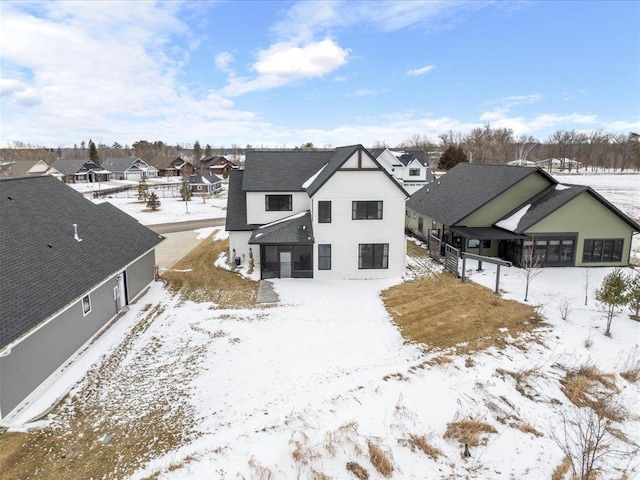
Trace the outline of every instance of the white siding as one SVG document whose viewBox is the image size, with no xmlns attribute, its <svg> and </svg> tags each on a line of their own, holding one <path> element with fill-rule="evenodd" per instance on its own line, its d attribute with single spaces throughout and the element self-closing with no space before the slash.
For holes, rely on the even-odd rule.
<svg viewBox="0 0 640 480">
<path fill-rule="evenodd" d="M 318 223 L 316 214 L 313 223 L 315 241 L 314 250 L 314 278 L 380 278 L 399 277 L 404 274 L 406 259 L 406 243 L 404 234 L 405 218 L 405 196 L 401 191 L 385 173 L 380 171 L 339 171 L 313 196 L 313 209 L 317 209 L 317 201 L 332 201 L 332 223 Z M 366 243 L 389 243 L 389 268 L 359 270 L 358 265 L 358 245 Z M 353 200 L 383 200 L 383 220 L 352 220 L 352 204 Z M 332 244 L 332 270 L 318 270 L 318 244 Z"/>
<path fill-rule="evenodd" d="M 247 223 L 261 225 L 273 222 L 291 215 L 305 211 L 310 209 L 310 200 L 306 192 L 246 192 L 247 214 Z M 292 211 L 266 211 L 265 200 L 265 195 L 285 195 L 292 194 Z"/>
<path fill-rule="evenodd" d="M 254 261 L 254 271 L 260 271 L 260 249 L 258 245 L 249 245 L 248 242 L 253 231 L 229 231 L 229 258 L 233 261 L 235 261 L 234 256 L 234 248 L 235 250 L 235 257 L 240 257 L 242 265 L 248 264 L 250 256 L 248 251 L 252 248 Z"/>
<path fill-rule="evenodd" d="M 359 168 L 358 161 L 358 150 L 342 165 L 342 168 Z M 362 164 L 360 168 L 378 168 L 378 166 L 371 160 L 369 156 L 362 152 L 361 156 L 361 160 Z"/>
</svg>

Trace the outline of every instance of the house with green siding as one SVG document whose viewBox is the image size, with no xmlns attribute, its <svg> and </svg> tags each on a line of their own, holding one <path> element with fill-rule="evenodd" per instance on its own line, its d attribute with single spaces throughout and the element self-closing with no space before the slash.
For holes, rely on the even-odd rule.
<svg viewBox="0 0 640 480">
<path fill-rule="evenodd" d="M 447 244 L 461 251 L 502 258 L 519 265 L 533 256 L 539 266 L 626 266 L 629 262 L 633 235 L 640 231 L 640 226 L 590 187 L 579 185 L 563 185 L 542 169 L 516 166 L 460 163 L 438 180 L 419 190 L 407 201 L 405 223 L 408 231 L 427 240 L 437 237 L 443 250 Z"/>
</svg>

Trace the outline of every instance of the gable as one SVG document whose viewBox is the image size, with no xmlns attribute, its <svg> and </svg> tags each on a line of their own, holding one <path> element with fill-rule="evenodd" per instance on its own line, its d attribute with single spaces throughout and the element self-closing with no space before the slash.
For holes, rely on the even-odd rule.
<svg viewBox="0 0 640 480">
<path fill-rule="evenodd" d="M 492 225 L 518 206 L 526 202 L 539 193 L 551 185 L 547 179 L 537 174 L 525 177 L 486 203 L 464 218 L 457 222 L 457 224 L 469 227 L 486 227 Z"/>
<path fill-rule="evenodd" d="M 380 164 L 375 162 L 372 156 L 363 153 L 363 149 L 357 149 L 351 156 L 347 158 L 341 166 L 339 170 L 360 169 L 376 169 L 376 170 L 380 168 Z"/>
<path fill-rule="evenodd" d="M 548 185 L 558 183 L 555 179 L 542 170 L 537 168 L 481 164 L 460 163 L 447 172 L 444 176 L 415 192 L 407 202 L 407 207 L 418 213 L 429 217 L 445 225 L 465 225 L 462 220 L 485 224 L 480 226 L 487 226 L 498 220 L 500 216 L 490 221 L 497 213 L 478 216 L 484 218 L 467 218 L 525 178 L 534 175 L 541 177 L 542 182 Z M 503 213 L 508 213 L 510 209 L 506 209 Z M 532 196 L 537 192 L 533 191 Z M 520 203 L 516 203 L 512 208 Z"/>
<path fill-rule="evenodd" d="M 603 238 L 618 238 L 622 235 L 625 239 L 634 231 L 640 231 L 640 226 L 627 217 L 616 209 L 612 211 L 610 203 L 601 201 L 601 197 L 588 187 L 571 185 L 569 189 L 576 189 L 577 195 L 570 196 L 568 200 L 546 214 L 532 219 L 537 221 L 533 222 L 525 217 L 522 221 L 524 232 L 529 233 L 558 232 L 580 232 L 584 237 Z M 536 214 L 534 204 L 530 210 L 532 215 Z"/>
</svg>

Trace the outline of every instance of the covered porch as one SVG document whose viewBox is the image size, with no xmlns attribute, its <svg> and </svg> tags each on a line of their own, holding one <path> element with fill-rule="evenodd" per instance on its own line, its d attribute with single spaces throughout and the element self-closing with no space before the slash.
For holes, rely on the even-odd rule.
<svg viewBox="0 0 640 480">
<path fill-rule="evenodd" d="M 262 226 L 253 231 L 248 243 L 259 247 L 261 279 L 280 278 L 313 278 L 313 246 L 314 242 L 310 212 L 306 211 Z"/>
</svg>

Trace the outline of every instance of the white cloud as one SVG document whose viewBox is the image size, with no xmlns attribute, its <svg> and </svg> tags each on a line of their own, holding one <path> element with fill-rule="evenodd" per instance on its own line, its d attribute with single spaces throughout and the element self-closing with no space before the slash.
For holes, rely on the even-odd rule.
<svg viewBox="0 0 640 480">
<path fill-rule="evenodd" d="M 435 65 L 427 65 L 422 67 L 410 70 L 405 73 L 409 76 L 420 76 L 425 74 L 431 71 L 435 68 Z"/>
<path fill-rule="evenodd" d="M 536 103 L 542 101 L 544 98 L 542 94 L 538 93 L 532 93 L 534 94 L 521 95 L 517 95 L 509 96 L 499 99 L 488 102 L 490 104 L 498 104 L 508 108 L 519 105 L 528 105 Z"/>
<path fill-rule="evenodd" d="M 389 92 L 389 89 L 379 88 L 380 89 L 373 88 L 363 89 L 357 89 L 352 93 L 344 95 L 350 97 L 366 97 L 377 96 Z"/>
<path fill-rule="evenodd" d="M 321 77 L 335 70 L 346 63 L 350 50 L 342 48 L 329 38 L 318 42 L 311 42 L 301 46 L 289 43 L 277 43 L 260 52 L 253 68 L 258 74 L 256 78 L 239 77 L 230 79 L 228 85 L 222 89 L 222 93 L 232 97 L 255 91 L 265 90 L 285 85 L 294 81 L 305 78 L 316 78 Z"/>
<path fill-rule="evenodd" d="M 571 125 L 595 125 L 598 119 L 596 115 L 588 115 L 576 113 L 566 114 L 560 114 L 552 113 L 535 115 L 528 118 L 523 116 L 508 116 L 509 110 L 506 108 L 496 108 L 496 109 L 482 113 L 478 119 L 483 122 L 489 122 L 493 127 L 500 128 L 510 128 L 517 134 L 525 133 L 530 134 L 535 134 L 536 132 L 547 131 L 558 127 L 567 128 Z"/>
<path fill-rule="evenodd" d="M 217 68 L 224 72 L 228 73 L 230 72 L 229 65 L 235 60 L 232 54 L 228 52 L 222 52 L 214 56 L 214 62 Z"/>
</svg>

